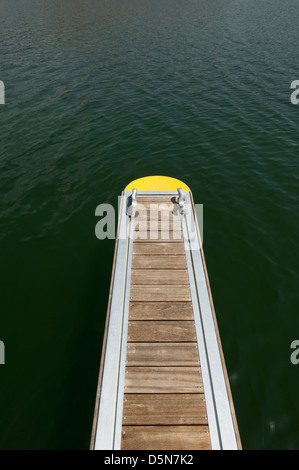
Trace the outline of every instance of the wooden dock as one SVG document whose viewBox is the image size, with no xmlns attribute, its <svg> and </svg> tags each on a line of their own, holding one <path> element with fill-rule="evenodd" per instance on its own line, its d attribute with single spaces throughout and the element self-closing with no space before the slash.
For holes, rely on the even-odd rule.
<svg viewBox="0 0 299 470">
<path fill-rule="evenodd" d="M 111 313 L 115 284 L 115 277 L 120 249 L 116 245 L 113 279 L 110 296 L 91 443 L 91 449 L 109 448 L 124 450 L 204 450 L 216 448 L 241 448 L 240 440 L 210 291 L 201 245 L 195 248 L 200 254 L 211 319 L 202 318 L 207 299 L 201 299 L 197 306 L 198 290 L 195 285 L 200 282 L 194 274 L 195 257 L 190 246 L 190 236 L 186 236 L 186 228 L 177 193 L 145 193 L 136 198 L 133 216 L 126 227 L 127 239 L 126 252 L 127 262 L 124 274 L 123 294 L 121 327 L 118 332 L 113 331 L 112 342 L 119 338 L 119 356 L 115 359 L 110 358 L 116 351 L 109 352 L 109 328 L 113 329 Z M 213 375 L 217 381 L 220 367 L 222 376 L 221 390 L 214 390 Z M 114 381 L 108 376 L 116 372 L 111 370 L 114 364 L 119 366 Z M 217 341 L 217 351 L 212 350 L 207 341 L 213 342 Z M 195 216 L 193 202 L 190 198 L 189 210 Z M 209 362 L 217 362 L 215 371 L 211 371 Z M 224 407 L 224 412 L 217 410 L 217 392 L 219 399 L 219 406 Z M 219 413 L 226 415 L 224 424 L 220 422 Z M 104 381 L 108 390 L 103 393 Z M 113 417 L 109 418 L 107 406 Z M 200 237 L 197 226 L 196 237 Z M 129 206 L 125 203 L 123 210 Z"/>
<path fill-rule="evenodd" d="M 184 245 L 180 223 L 180 215 L 173 215 L 177 198 L 168 197 L 151 199 L 139 198 L 136 208 L 137 218 L 139 207 L 146 208 L 148 219 L 148 232 L 142 234 L 137 223 L 134 232 L 128 330 L 121 449 L 127 450 L 138 449 L 207 449 L 211 448 L 195 327 Z M 169 231 L 165 233 L 171 241 L 162 238 L 161 223 L 169 220 Z M 161 218 L 151 232 L 158 238 L 150 238 L 150 219 L 157 219 Z M 162 213 L 157 211 L 157 207 L 165 207 Z M 176 238 L 172 237 L 176 228 Z"/>
</svg>

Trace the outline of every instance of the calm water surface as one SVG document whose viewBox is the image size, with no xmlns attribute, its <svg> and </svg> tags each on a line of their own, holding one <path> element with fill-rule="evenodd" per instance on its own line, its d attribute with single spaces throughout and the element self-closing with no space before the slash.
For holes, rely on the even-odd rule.
<svg viewBox="0 0 299 470">
<path fill-rule="evenodd" d="M 299 408 L 298 401 L 299 367 L 290 362 L 290 343 L 299 337 L 298 297 L 299 259 L 297 237 L 299 226 L 298 199 L 299 162 L 298 139 L 299 107 L 290 103 L 290 82 L 298 79 L 299 5 L 298 0 L 159 0 L 88 0 L 84 1 L 0 0 L 0 79 L 5 83 L 6 105 L 0 107 L 0 245 L 1 255 L 0 338 L 6 345 L 6 364 L 0 367 L 0 449 L 87 449 L 89 445 L 114 246 L 114 240 L 98 241 L 95 236 L 95 208 L 104 201 L 117 206 L 117 197 L 130 180 L 152 174 L 164 174 L 182 179 L 191 187 L 195 201 L 204 205 L 204 247 L 217 316 L 244 449 L 299 449 Z"/>
</svg>

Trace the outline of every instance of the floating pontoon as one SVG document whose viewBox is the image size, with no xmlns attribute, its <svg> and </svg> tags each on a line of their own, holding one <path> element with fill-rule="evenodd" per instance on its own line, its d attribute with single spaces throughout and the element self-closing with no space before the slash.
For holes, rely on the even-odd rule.
<svg viewBox="0 0 299 470">
<path fill-rule="evenodd" d="M 90 449 L 119 450 L 186 450 L 209 449 L 242 449 L 211 295 L 195 208 L 190 189 L 181 181 L 169 177 L 155 176 L 135 180 L 126 187 L 122 195 L 109 302 L 100 369 Z"/>
</svg>

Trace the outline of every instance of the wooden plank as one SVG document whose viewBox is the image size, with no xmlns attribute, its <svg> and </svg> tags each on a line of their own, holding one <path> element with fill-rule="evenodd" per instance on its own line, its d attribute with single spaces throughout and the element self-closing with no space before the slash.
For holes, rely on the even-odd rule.
<svg viewBox="0 0 299 470">
<path fill-rule="evenodd" d="M 124 398 L 123 413 L 123 424 L 127 425 L 206 425 L 208 424 L 206 407 L 203 394 L 125 394 Z"/>
<path fill-rule="evenodd" d="M 185 255 L 177 255 L 176 256 L 168 255 L 170 256 L 164 255 L 159 256 L 157 255 L 150 256 L 146 255 L 134 255 L 132 261 L 132 269 L 154 269 L 158 268 L 169 269 L 186 269 L 187 267 Z"/>
<path fill-rule="evenodd" d="M 182 342 L 160 343 L 153 343 L 149 342 L 136 343 L 130 342 L 127 346 L 127 351 L 126 362 L 128 367 L 133 366 L 199 366 L 199 358 L 198 354 L 197 343 L 193 342 L 189 343 Z"/>
<path fill-rule="evenodd" d="M 154 206 L 154 207 L 158 206 L 163 208 L 166 207 L 170 209 L 171 210 L 176 209 L 178 205 L 179 207 L 178 198 L 177 200 L 169 198 L 163 198 L 159 199 L 153 198 L 137 198 L 137 202 L 136 209 L 140 207 L 143 208 L 143 207 L 147 207 Z"/>
<path fill-rule="evenodd" d="M 169 201 L 147 201 L 141 202 L 142 201 L 137 201 L 136 211 L 140 210 L 140 211 L 144 210 L 156 212 L 162 212 L 166 211 L 170 212 L 174 211 L 176 212 L 179 207 L 178 203 L 177 205 L 176 205 Z"/>
<path fill-rule="evenodd" d="M 148 202 L 143 204 L 139 202 L 135 208 L 134 214 L 135 218 L 146 215 L 148 216 L 151 214 L 156 216 L 160 218 L 168 214 L 168 215 L 172 214 L 175 217 L 180 217 L 179 204 L 166 203 Z"/>
<path fill-rule="evenodd" d="M 125 393 L 202 393 L 203 391 L 201 372 L 199 367 L 127 367 L 125 377 Z"/>
<path fill-rule="evenodd" d="M 195 450 L 211 450 L 211 445 L 208 430 L 208 426 L 123 426 L 122 433 L 121 450 L 184 450 L 188 451 Z"/>
<path fill-rule="evenodd" d="M 130 291 L 130 301 L 191 301 L 191 297 L 190 290 L 189 286 L 183 285 L 132 285 Z"/>
<path fill-rule="evenodd" d="M 190 321 L 128 321 L 128 342 L 196 342 L 196 332 L 194 322 Z"/>
<path fill-rule="evenodd" d="M 134 217 L 134 224 L 133 231 L 144 231 L 148 230 L 153 231 L 181 231 L 181 220 L 179 217 L 165 216 L 163 219 L 156 217 L 152 214 L 144 215 L 145 214 Z"/>
<path fill-rule="evenodd" d="M 131 270 L 131 285 L 159 285 L 161 284 L 166 285 L 171 284 L 169 285 L 180 283 L 180 285 L 189 285 L 189 279 L 187 270 L 162 270 L 164 269 L 144 270 L 141 269 L 137 270 Z"/>
<path fill-rule="evenodd" d="M 159 197 L 153 196 L 138 196 L 137 194 L 137 200 L 138 204 L 147 204 L 152 203 L 156 204 L 157 203 L 173 204 L 178 203 L 178 196 L 157 196 Z"/>
<path fill-rule="evenodd" d="M 183 241 L 180 241 L 176 243 L 160 242 L 154 243 L 133 243 L 133 256 L 138 255 L 150 255 L 148 256 L 157 255 L 185 255 L 185 250 Z"/>
<path fill-rule="evenodd" d="M 135 230 L 133 236 L 134 242 L 148 242 L 148 243 L 165 241 L 173 243 L 174 242 L 183 241 L 183 235 L 182 230 L 176 230 L 174 231 L 169 229 L 167 230 L 159 230 L 156 227 L 152 232 L 148 226 L 148 229 L 140 230 Z"/>
<path fill-rule="evenodd" d="M 178 208 L 176 207 L 180 205 L 176 202 L 174 203 L 169 199 L 162 200 L 148 199 L 143 198 L 145 199 L 138 199 L 137 201 L 136 210 L 145 208 L 149 209 L 150 208 L 154 210 L 160 209 L 161 210 L 167 210 L 171 211 Z"/>
<path fill-rule="evenodd" d="M 172 220 L 181 220 L 179 211 L 173 210 L 173 208 L 166 205 L 159 205 L 153 204 L 149 206 L 136 206 L 134 214 L 134 218 L 137 222 L 137 220 L 163 220 L 167 219 Z"/>
<path fill-rule="evenodd" d="M 130 302 L 129 307 L 129 319 L 132 320 L 193 320 L 194 318 L 192 304 L 191 302 Z"/>
</svg>

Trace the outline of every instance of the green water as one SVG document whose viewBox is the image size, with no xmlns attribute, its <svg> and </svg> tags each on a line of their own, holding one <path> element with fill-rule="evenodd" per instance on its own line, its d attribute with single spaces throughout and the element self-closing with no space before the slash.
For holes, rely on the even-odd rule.
<svg viewBox="0 0 299 470">
<path fill-rule="evenodd" d="M 299 79 L 298 54 L 298 35 L 299 3 L 295 0 L 159 0 L 88 0 L 84 1 L 0 0 L 0 78 L 5 84 L 6 106 L 0 106 L 0 257 L 1 263 L 0 338 L 5 344 L 6 364 L 0 366 L 0 449 L 87 449 L 89 445 L 114 246 L 114 240 L 99 241 L 95 236 L 95 207 L 104 202 L 117 206 L 117 197 L 130 180 L 143 176 L 159 174 L 180 178 L 191 187 L 195 201 L 204 207 L 203 231 L 205 256 L 243 445 L 244 449 L 299 449 L 298 367 L 290 362 L 290 343 L 299 337 L 298 296 L 299 259 L 297 237 L 299 227 L 298 200 L 299 159 L 298 144 L 299 107 L 290 103 L 290 82 Z"/>
</svg>

